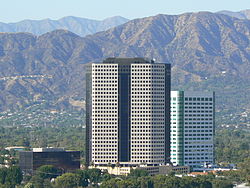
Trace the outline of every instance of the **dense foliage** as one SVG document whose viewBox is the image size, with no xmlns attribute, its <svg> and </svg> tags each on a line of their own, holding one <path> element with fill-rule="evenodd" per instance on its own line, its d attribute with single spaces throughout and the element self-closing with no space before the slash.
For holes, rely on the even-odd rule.
<svg viewBox="0 0 250 188">
<path fill-rule="evenodd" d="M 63 173 L 58 169 L 51 165 L 44 165 L 40 167 L 36 170 L 36 175 L 41 178 L 44 179 L 50 179 L 55 178 Z"/>
<path fill-rule="evenodd" d="M 96 186 L 101 182 L 111 179 L 113 176 L 109 175 L 108 173 L 104 173 L 97 169 L 77 170 L 73 173 L 66 173 L 61 175 L 57 174 L 56 175 L 57 171 L 53 172 L 51 170 L 51 165 L 48 169 L 48 165 L 47 165 L 40 167 L 38 173 L 37 173 L 27 182 L 26 183 L 25 187 L 27 186 L 37 188 L 45 188 L 49 187 L 62 188 L 85 187 L 89 185 Z M 40 169 L 44 169 L 42 174 L 41 172 L 40 174 Z M 55 175 L 56 176 L 51 176 L 51 175 Z M 56 170 L 55 167 L 54 170 Z"/>
<path fill-rule="evenodd" d="M 245 159 L 250 158 L 250 131 L 244 130 L 232 130 L 222 129 L 216 131 L 216 136 L 215 145 L 216 151 L 215 149 L 216 159 L 217 162 L 232 163 L 236 163 L 243 162 Z"/>
<path fill-rule="evenodd" d="M 13 188 L 17 185 L 21 183 L 23 179 L 23 176 L 21 171 L 19 167 L 15 166 L 13 166 L 9 168 L 0 168 L 0 187 L 12 188 L 13 186 Z"/>
<path fill-rule="evenodd" d="M 212 174 L 202 176 L 192 177 L 186 176 L 182 177 L 178 177 L 173 174 L 167 175 L 169 176 L 161 175 L 149 176 L 148 173 L 142 170 L 133 170 L 129 176 L 117 176 L 111 175 L 105 172 L 102 172 L 98 169 L 77 170 L 71 173 L 66 173 L 61 175 L 57 174 L 58 170 L 52 166 L 47 165 L 40 167 L 37 171 L 31 178 L 25 177 L 23 183 L 20 185 L 23 179 L 21 171 L 18 167 L 4 168 L 0 169 L 0 188 L 13 188 L 17 185 L 21 188 L 69 188 L 92 187 L 114 188 L 112 187 L 120 188 L 188 188 L 232 188 L 234 184 L 247 181 L 250 183 L 250 160 L 247 160 L 241 164 L 241 171 L 232 171 L 220 173 L 216 176 Z"/>
<path fill-rule="evenodd" d="M 33 148 L 38 147 L 62 147 L 66 149 L 73 150 L 78 150 L 83 152 L 85 147 L 84 146 L 85 137 L 84 130 L 81 126 L 64 126 L 58 127 L 60 126 L 32 127 L 21 127 L 18 126 L 14 127 L 0 127 L 0 137 L 1 145 L 2 149 L 9 146 L 24 146 Z"/>
<path fill-rule="evenodd" d="M 216 161 L 223 165 L 227 165 L 230 163 L 235 163 L 240 170 L 219 173 L 217 178 L 213 175 L 194 177 L 177 177 L 173 175 L 167 176 L 158 175 L 156 176 L 148 176 L 148 172 L 137 170 L 133 170 L 129 176 L 125 177 L 117 177 L 104 173 L 97 169 L 82 170 L 78 170 L 73 173 L 69 173 L 63 174 L 52 166 L 43 166 L 38 169 L 36 174 L 32 177 L 24 177 L 24 184 L 19 187 L 32 188 L 55 188 L 60 187 L 64 188 L 79 187 L 85 187 L 89 186 L 96 187 L 151 187 L 157 188 L 166 187 L 191 188 L 195 187 L 204 188 L 210 187 L 219 188 L 227 187 L 228 188 L 232 187 L 234 183 L 249 182 L 250 184 L 250 150 L 249 146 L 250 134 L 249 130 L 237 129 L 217 129 L 215 142 L 216 150 Z M 2 148 L 14 145 L 21 145 L 29 147 L 42 147 L 46 146 L 57 147 L 63 147 L 67 149 L 72 149 L 84 151 L 84 142 L 85 138 L 84 133 L 84 129 L 80 126 L 66 126 L 56 127 L 49 126 L 45 127 L 1 127 L 0 132 L 1 147 L 0 154 L 0 163 L 3 163 L 8 155 L 12 156 L 16 156 L 17 152 L 13 151 L 7 151 Z M 0 188 L 12 187 L 21 183 L 22 179 L 22 175 L 19 168 L 13 166 L 9 169 L 5 168 L 0 169 Z M 12 160 L 11 164 L 16 164 L 15 160 L 11 159 Z M 85 155 L 82 151 L 82 157 Z M 55 180 L 51 182 L 54 178 Z"/>
<path fill-rule="evenodd" d="M 6 147 L 11 146 L 17 146 L 38 147 L 64 147 L 65 149 L 76 150 L 80 150 L 82 154 L 82 158 L 84 156 L 85 144 L 85 132 L 82 126 L 61 126 L 31 127 L 17 127 L 1 127 L 0 132 L 1 149 L 0 154 L 6 154 L 6 151 L 2 150 Z M 216 162 L 233 163 L 238 163 L 243 161 L 250 156 L 250 131 L 241 129 L 217 129 L 215 137 L 216 158 Z M 0 164 L 3 162 L 4 158 L 3 156 L 0 156 Z"/>
<path fill-rule="evenodd" d="M 128 176 L 112 176 L 108 174 L 97 169 L 90 169 L 86 170 L 78 170 L 74 173 L 66 173 L 58 177 L 50 184 L 50 178 L 46 179 L 40 178 L 40 180 L 36 174 L 26 185 L 26 186 L 38 188 L 52 187 L 57 188 L 65 188 L 86 187 L 117 188 L 125 188 L 129 187 L 134 188 L 197 188 L 228 188 L 233 187 L 232 181 L 226 178 L 217 178 L 213 175 L 200 176 L 196 177 L 177 177 L 173 175 L 166 176 L 162 175 L 150 176 L 142 170 L 134 170 L 133 173 Z M 34 177 L 36 178 L 36 182 L 34 181 Z"/>
</svg>

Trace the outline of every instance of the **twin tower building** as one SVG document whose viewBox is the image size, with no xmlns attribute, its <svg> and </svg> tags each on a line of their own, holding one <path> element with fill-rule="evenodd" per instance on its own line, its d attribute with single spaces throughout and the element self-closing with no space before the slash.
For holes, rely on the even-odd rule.
<svg viewBox="0 0 250 188">
<path fill-rule="evenodd" d="M 195 92 L 171 91 L 171 64 L 157 63 L 155 61 L 142 58 L 108 58 L 101 63 L 91 63 L 87 66 L 86 77 L 86 160 L 87 166 L 103 167 L 113 165 L 118 165 L 122 167 L 134 167 L 142 165 L 147 166 L 156 166 L 165 165 L 171 163 L 174 165 L 184 165 L 195 167 L 208 163 L 214 163 L 214 147 L 213 143 L 214 131 L 214 92 Z"/>
</svg>

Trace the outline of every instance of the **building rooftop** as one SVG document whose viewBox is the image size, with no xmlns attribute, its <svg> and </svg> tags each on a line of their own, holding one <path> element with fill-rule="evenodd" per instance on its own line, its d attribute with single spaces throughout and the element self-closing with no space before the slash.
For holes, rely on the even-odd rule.
<svg viewBox="0 0 250 188">
<path fill-rule="evenodd" d="M 6 147 L 5 150 L 9 150 L 9 151 L 13 149 L 14 150 L 23 150 L 27 148 L 23 146 L 12 146 L 10 147 Z"/>
<path fill-rule="evenodd" d="M 50 148 L 33 148 L 32 151 L 35 152 L 54 152 L 65 151 L 64 148 L 54 148 L 48 147 Z"/>
<path fill-rule="evenodd" d="M 133 58 L 119 58 L 113 57 L 111 58 L 107 58 L 102 62 L 105 63 L 109 63 L 122 64 L 127 63 L 125 64 L 138 63 L 143 63 L 141 64 L 148 63 L 155 63 L 155 60 L 151 60 L 146 58 L 139 57 Z"/>
</svg>

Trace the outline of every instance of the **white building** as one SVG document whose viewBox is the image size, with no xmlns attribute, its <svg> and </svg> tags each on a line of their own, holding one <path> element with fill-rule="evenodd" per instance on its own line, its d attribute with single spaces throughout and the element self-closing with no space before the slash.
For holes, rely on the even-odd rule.
<svg viewBox="0 0 250 188">
<path fill-rule="evenodd" d="M 177 174 L 186 174 L 190 173 L 190 167 L 188 166 L 180 166 L 164 165 L 150 166 L 144 165 L 140 165 L 138 166 L 127 166 L 121 167 L 113 166 L 115 167 L 107 166 L 99 166 L 99 169 L 103 170 L 108 171 L 109 174 L 120 175 L 126 175 L 130 174 L 132 170 L 138 169 L 147 171 L 149 174 L 150 175 L 157 175 L 159 174 L 166 175 L 172 172 L 176 173 Z M 89 168 L 93 168 L 95 167 L 91 167 Z"/>
<path fill-rule="evenodd" d="M 203 92 L 171 91 L 171 162 L 175 165 L 187 165 L 193 167 L 198 167 L 207 163 L 214 163 L 214 131 L 215 123 L 214 124 L 215 116 L 214 118 L 215 107 L 214 109 L 215 101 L 214 92 Z"/>
<path fill-rule="evenodd" d="M 151 165 L 157 165 L 169 162 L 170 158 L 170 68 L 170 64 L 158 63 L 141 58 L 109 58 L 100 63 L 92 63 L 88 65 L 86 76 L 87 83 L 86 108 L 86 157 L 87 165 L 105 166 L 114 164 L 118 164 L 124 166 L 135 166 L 140 164 Z"/>
</svg>

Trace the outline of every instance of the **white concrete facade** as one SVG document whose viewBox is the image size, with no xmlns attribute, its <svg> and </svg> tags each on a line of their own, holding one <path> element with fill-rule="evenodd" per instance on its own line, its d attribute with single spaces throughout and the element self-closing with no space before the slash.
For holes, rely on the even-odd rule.
<svg viewBox="0 0 250 188">
<path fill-rule="evenodd" d="M 131 156 L 131 162 L 138 163 L 138 164 L 142 163 L 157 164 L 164 163 L 165 159 L 165 91 L 165 64 L 132 64 L 131 71 L 131 112 Z"/>
<path fill-rule="evenodd" d="M 111 58 L 111 62 L 95 63 L 90 63 L 88 76 L 89 84 L 87 106 L 86 124 L 87 140 L 87 160 L 90 165 L 102 166 L 119 163 L 124 166 L 136 166 L 140 164 L 152 165 L 163 164 L 170 158 L 170 64 L 157 63 L 140 58 L 120 58 L 122 59 Z"/>
<path fill-rule="evenodd" d="M 116 163 L 118 160 L 118 64 L 92 64 L 92 152 L 91 150 L 92 161 L 96 164 L 107 163 Z"/>
</svg>

